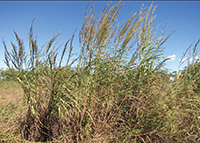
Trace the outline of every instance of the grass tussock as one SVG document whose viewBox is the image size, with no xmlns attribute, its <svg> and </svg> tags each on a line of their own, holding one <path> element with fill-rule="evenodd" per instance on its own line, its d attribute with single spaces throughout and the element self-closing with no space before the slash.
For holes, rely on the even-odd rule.
<svg viewBox="0 0 200 143">
<path fill-rule="evenodd" d="M 173 32 L 164 38 L 165 25 L 159 35 L 156 33 L 159 29 L 153 30 L 152 25 L 155 18 L 153 15 L 156 8 L 152 5 L 148 8 L 143 8 L 139 11 L 130 15 L 128 21 L 117 23 L 116 18 L 124 4 L 118 3 L 111 8 L 109 2 L 101 13 L 97 18 L 92 6 L 88 13 L 89 3 L 86 10 L 82 28 L 79 33 L 80 54 L 74 58 L 72 53 L 75 32 L 64 46 L 63 51 L 60 56 L 58 52 L 60 48 L 56 40 L 59 34 L 55 35 L 47 44 L 39 48 L 37 44 L 37 40 L 33 35 L 33 24 L 31 25 L 29 35 L 29 49 L 24 48 L 24 43 L 18 35 L 14 31 L 18 44 L 17 46 L 11 42 L 12 48 L 11 52 L 8 48 L 4 40 L 3 41 L 5 52 L 5 63 L 9 69 L 5 72 L 6 78 L 11 79 L 19 84 L 23 91 L 23 95 L 24 103 L 20 109 L 12 107 L 18 105 L 15 101 L 1 106 L 0 116 L 4 117 L 0 121 L 7 125 L 8 121 L 5 118 L 11 115 L 17 115 L 12 120 L 15 127 L 8 131 L 0 130 L 1 141 L 12 140 L 20 142 L 25 140 L 30 141 L 39 141 L 44 142 L 48 141 L 59 142 L 199 142 L 200 127 L 200 104 L 198 78 L 198 61 L 193 62 L 186 67 L 181 76 L 175 75 L 174 81 L 170 80 L 171 75 L 167 71 L 163 64 L 169 59 L 162 58 L 163 50 L 163 45 Z M 193 47 L 193 55 L 195 58 L 198 43 Z M 23 110 L 23 114 L 11 113 Z M 18 118 L 17 122 L 13 121 Z"/>
</svg>

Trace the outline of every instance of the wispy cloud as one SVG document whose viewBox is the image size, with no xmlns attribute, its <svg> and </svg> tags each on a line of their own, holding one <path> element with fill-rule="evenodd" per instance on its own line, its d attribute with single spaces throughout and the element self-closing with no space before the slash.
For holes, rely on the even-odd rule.
<svg viewBox="0 0 200 143">
<path fill-rule="evenodd" d="M 170 59 L 167 60 L 171 61 L 174 61 L 176 57 L 177 56 L 173 54 L 173 55 L 166 57 Z"/>
<path fill-rule="evenodd" d="M 200 56 L 197 56 L 196 55 L 195 60 L 200 60 Z"/>
<path fill-rule="evenodd" d="M 180 60 L 180 62 L 184 62 L 189 58 L 184 58 Z"/>
<path fill-rule="evenodd" d="M 192 61 L 193 59 L 194 58 L 189 57 L 185 58 L 184 58 L 180 61 L 183 62 L 187 60 Z M 194 59 L 195 60 L 200 60 L 200 56 L 196 56 Z"/>
</svg>

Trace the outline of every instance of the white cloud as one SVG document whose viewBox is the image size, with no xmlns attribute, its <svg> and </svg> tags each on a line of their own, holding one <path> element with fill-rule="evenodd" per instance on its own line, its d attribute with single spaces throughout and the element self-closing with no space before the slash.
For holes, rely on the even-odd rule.
<svg viewBox="0 0 200 143">
<path fill-rule="evenodd" d="M 184 58 L 179 61 L 184 62 L 187 60 L 187 59 L 188 58 Z"/>
<path fill-rule="evenodd" d="M 191 58 L 188 57 L 187 58 L 183 58 L 181 61 L 181 62 L 185 62 L 187 60 L 192 61 L 193 59 L 194 58 L 189 57 Z M 195 60 L 200 60 L 200 56 L 196 56 L 194 59 Z"/>
<path fill-rule="evenodd" d="M 166 57 L 170 59 L 167 60 L 171 61 L 174 61 L 176 57 L 177 56 L 173 54 L 173 55 Z"/>
<path fill-rule="evenodd" d="M 196 55 L 195 60 L 200 60 L 200 56 L 197 56 Z"/>
</svg>

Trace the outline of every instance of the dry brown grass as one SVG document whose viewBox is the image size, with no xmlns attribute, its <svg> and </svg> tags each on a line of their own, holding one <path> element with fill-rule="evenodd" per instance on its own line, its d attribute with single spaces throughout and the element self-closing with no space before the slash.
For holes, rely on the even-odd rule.
<svg viewBox="0 0 200 143">
<path fill-rule="evenodd" d="M 77 142 L 169 142 L 199 142 L 200 131 L 199 124 L 199 118 L 200 96 L 193 89 L 198 85 L 193 81 L 197 79 L 193 77 L 188 79 L 188 74 L 196 75 L 196 71 L 192 74 L 190 68 L 183 77 L 170 82 L 170 76 L 165 70 L 164 64 L 167 59 L 162 59 L 163 49 L 162 45 L 170 37 L 173 32 L 164 39 L 164 31 L 161 31 L 160 35 L 156 36 L 157 29 L 152 33 L 152 24 L 154 20 L 154 15 L 155 8 L 152 4 L 147 10 L 142 7 L 139 12 L 132 14 L 126 22 L 117 24 L 115 20 L 123 5 L 120 2 L 109 9 L 109 3 L 97 19 L 92 7 L 91 12 L 85 14 L 83 25 L 79 34 L 80 50 L 80 55 L 71 61 L 74 35 L 66 42 L 60 60 L 58 57 L 58 49 L 61 47 L 56 48 L 56 44 L 52 46 L 59 34 L 53 37 L 46 46 L 39 48 L 37 42 L 33 35 L 33 23 L 31 26 L 29 34 L 29 49 L 24 48 L 24 43 L 15 32 L 14 32 L 19 46 L 15 46 L 12 42 L 12 51 L 10 51 L 3 40 L 5 51 L 5 62 L 9 69 L 6 73 L 8 77 L 18 82 L 23 89 L 24 95 L 25 106 L 21 106 L 22 101 L 21 93 L 21 89 L 13 90 L 14 84 L 11 86 L 5 82 L 4 88 L 1 88 L 3 94 L 2 101 L 9 100 L 1 108 L 3 109 L 1 113 L 4 130 L 0 132 L 3 140 L 32 141 Z M 66 63 L 63 67 L 62 62 L 69 46 Z M 10 128 L 6 129 L 7 124 Z M 77 61 L 73 68 L 71 67 Z"/>
<path fill-rule="evenodd" d="M 19 130 L 19 125 L 20 119 L 24 118 L 24 115 L 26 112 L 24 104 L 24 94 L 23 90 L 17 82 L 13 81 L 1 81 L 0 84 L 0 139 L 1 137 L 0 142 L 4 141 L 7 142 L 15 142 L 15 139 L 20 136 L 19 131 L 17 132 L 18 128 Z"/>
<path fill-rule="evenodd" d="M 5 81 L 1 83 L 0 84 L 0 105 L 3 106 L 7 105 L 9 102 L 13 102 L 12 103 L 17 105 L 17 106 L 22 104 L 23 100 L 23 90 L 20 85 L 21 84 L 16 83 L 18 82 L 10 81 Z"/>
</svg>

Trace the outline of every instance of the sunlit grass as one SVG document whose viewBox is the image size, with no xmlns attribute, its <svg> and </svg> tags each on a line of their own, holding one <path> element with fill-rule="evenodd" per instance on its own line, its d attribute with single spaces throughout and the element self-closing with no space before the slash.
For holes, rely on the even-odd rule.
<svg viewBox="0 0 200 143">
<path fill-rule="evenodd" d="M 73 40 L 76 33 L 74 33 L 64 46 L 61 57 L 58 57 L 58 47 L 56 40 L 59 34 L 55 36 L 45 45 L 39 48 L 37 42 L 33 35 L 33 23 L 31 26 L 29 34 L 29 48 L 24 47 L 24 43 L 16 33 L 15 34 L 18 44 L 17 46 L 12 43 L 12 51 L 8 48 L 3 40 L 5 51 L 5 63 L 9 69 L 6 71 L 6 80 L 1 82 L 1 101 L 7 101 L 0 106 L 1 110 L 1 122 L 5 129 L 0 131 L 0 135 L 2 141 L 11 140 L 20 141 L 25 140 L 30 141 L 77 142 L 199 142 L 200 97 L 196 91 L 198 83 L 197 70 L 190 70 L 194 68 L 187 68 L 180 78 L 175 78 L 172 82 L 164 64 L 168 59 L 163 58 L 163 45 L 171 35 L 164 36 L 165 25 L 159 35 L 157 29 L 153 31 L 152 25 L 155 18 L 153 15 L 156 7 L 151 6 L 145 9 L 142 7 L 140 11 L 132 14 L 126 22 L 122 23 L 116 23 L 116 18 L 120 11 L 123 4 L 119 3 L 110 8 L 108 3 L 98 18 L 96 16 L 92 7 L 89 13 L 86 11 L 81 31 L 79 33 L 80 54 L 77 57 L 73 58 Z M 61 64 L 67 55 L 66 65 Z M 194 49 L 194 56 L 198 42 Z"/>
</svg>

